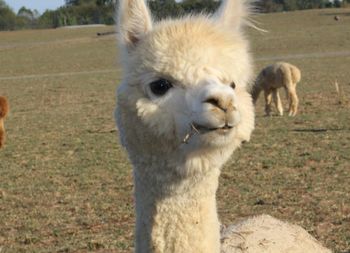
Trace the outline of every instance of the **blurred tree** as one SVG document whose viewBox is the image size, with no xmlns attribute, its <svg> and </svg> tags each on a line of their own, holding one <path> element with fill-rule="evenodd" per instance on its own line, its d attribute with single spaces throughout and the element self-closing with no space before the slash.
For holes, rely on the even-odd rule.
<svg viewBox="0 0 350 253">
<path fill-rule="evenodd" d="M 69 25 L 73 20 L 77 24 L 81 25 L 86 24 L 100 23 L 109 24 L 114 24 L 114 19 L 115 7 L 116 0 L 65 0 L 66 6 L 60 9 L 61 13 L 65 7 L 66 16 L 67 16 Z"/>
<path fill-rule="evenodd" d="M 148 3 L 150 8 L 152 12 L 155 16 L 156 18 L 161 19 L 167 17 L 175 17 L 180 15 L 184 12 L 183 11 L 179 4 L 177 4 L 175 0 L 150 0 Z"/>
<path fill-rule="evenodd" d="M 197 13 L 202 12 L 207 13 L 211 13 L 215 11 L 218 7 L 219 5 L 219 1 L 209 0 L 185 0 L 181 3 L 180 4 L 185 12 Z"/>
<path fill-rule="evenodd" d="M 65 0 L 66 5 L 69 6 L 78 6 L 86 4 L 91 4 L 91 3 L 95 4 L 99 1 L 101 1 L 99 0 Z M 104 0 L 101 0 L 102 1 Z"/>
<path fill-rule="evenodd" d="M 0 30 L 13 30 L 15 29 L 16 21 L 16 16 L 12 10 L 9 7 L 3 0 L 0 0 Z"/>
<path fill-rule="evenodd" d="M 108 6 L 116 4 L 116 0 L 96 0 L 96 4 L 99 6 Z"/>
<path fill-rule="evenodd" d="M 36 9 L 33 10 L 33 15 L 35 19 L 38 19 L 40 16 L 40 14 L 38 10 Z"/>
<path fill-rule="evenodd" d="M 260 0 L 262 1 L 258 1 L 257 4 L 258 10 L 259 10 L 266 13 L 273 12 L 281 11 L 283 10 L 283 6 L 278 2 L 277 2 L 274 0 Z"/>
<path fill-rule="evenodd" d="M 182 2 L 178 2 L 174 0 L 149 0 L 149 5 L 153 13 L 157 18 L 161 19 L 170 16 L 172 17 L 181 16 L 187 13 L 211 13 L 215 11 L 219 5 L 219 1 L 211 0 L 183 0 Z"/>
<path fill-rule="evenodd" d="M 338 0 L 334 0 L 333 5 L 334 7 L 338 8 L 342 7 L 342 1 Z"/>
<path fill-rule="evenodd" d="M 23 29 L 34 28 L 36 22 L 33 11 L 25 7 L 21 7 L 18 12 L 17 14 L 16 21 L 16 28 L 19 29 Z"/>
<path fill-rule="evenodd" d="M 33 20 L 34 18 L 34 14 L 32 10 L 31 9 L 27 9 L 27 8 L 23 6 L 23 7 L 20 8 L 17 14 L 18 17 L 24 17 L 30 20 Z"/>
<path fill-rule="evenodd" d="M 293 11 L 298 9 L 297 0 L 285 0 L 283 3 L 283 10 L 286 11 Z"/>
<path fill-rule="evenodd" d="M 59 26 L 59 16 L 58 11 L 46 10 L 40 17 L 38 21 L 38 24 L 39 28 L 55 28 Z"/>
<path fill-rule="evenodd" d="M 80 5 L 82 1 L 80 0 L 65 0 L 65 4 L 68 6 L 75 6 Z"/>
</svg>

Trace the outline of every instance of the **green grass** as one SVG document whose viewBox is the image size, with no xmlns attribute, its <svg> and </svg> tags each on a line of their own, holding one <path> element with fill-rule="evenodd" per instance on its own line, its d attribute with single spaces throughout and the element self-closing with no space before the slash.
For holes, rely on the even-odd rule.
<svg viewBox="0 0 350 253">
<path fill-rule="evenodd" d="M 113 27 L 71 30 L 65 29 L 0 33 L 0 95 L 7 95 L 11 104 L 11 113 L 6 123 L 8 134 L 6 146 L 0 153 L 0 252 L 130 252 L 133 247 L 134 220 L 131 166 L 118 142 L 113 116 L 115 101 L 115 90 L 120 79 L 120 70 L 116 59 L 117 49 L 114 36 L 96 37 L 96 31 L 111 31 Z M 237 151 L 223 170 L 218 195 L 218 206 L 221 219 L 226 224 L 238 218 L 262 213 L 266 213 L 301 225 L 336 252 L 348 252 L 350 248 L 350 78 L 350 55 L 339 56 L 321 55 L 326 52 L 350 52 L 350 10 L 335 10 L 309 11 L 262 15 L 257 18 L 268 33 L 249 30 L 257 71 L 273 61 L 271 57 L 283 59 L 287 56 L 298 54 L 306 54 L 298 58 L 286 58 L 290 62 L 299 66 L 302 72 L 302 80 L 298 87 L 300 102 L 300 112 L 295 118 L 283 117 L 263 117 L 263 100 L 261 96 L 257 106 L 256 128 L 250 142 Z M 340 105 L 334 84 L 335 79 L 343 90 L 344 98 Z M 333 19 L 334 11 L 342 18 L 337 23 Z M 82 72 L 88 73 L 56 75 L 60 73 Z M 16 75 L 18 79 L 4 79 Z"/>
</svg>

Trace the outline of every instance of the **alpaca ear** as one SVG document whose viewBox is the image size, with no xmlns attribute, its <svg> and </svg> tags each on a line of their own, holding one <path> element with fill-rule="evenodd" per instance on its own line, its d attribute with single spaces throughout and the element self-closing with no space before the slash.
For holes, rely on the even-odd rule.
<svg viewBox="0 0 350 253">
<path fill-rule="evenodd" d="M 120 0 L 118 12 L 118 24 L 119 36 L 121 44 L 126 46 L 128 50 L 134 47 L 140 40 L 144 35 L 152 29 L 152 21 L 151 17 L 150 12 L 144 0 Z"/>
<path fill-rule="evenodd" d="M 232 30 L 239 31 L 245 23 L 249 23 L 246 20 L 249 14 L 249 0 L 223 0 L 219 8 L 215 14 L 214 13 L 214 18 L 222 25 L 227 28 Z"/>
</svg>

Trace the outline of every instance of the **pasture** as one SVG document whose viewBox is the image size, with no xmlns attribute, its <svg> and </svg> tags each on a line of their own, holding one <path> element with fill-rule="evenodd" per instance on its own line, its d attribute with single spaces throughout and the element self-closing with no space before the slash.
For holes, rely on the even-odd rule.
<svg viewBox="0 0 350 253">
<path fill-rule="evenodd" d="M 97 37 L 96 32 L 112 31 L 114 27 L 0 32 L 0 94 L 9 97 L 11 111 L 6 123 L 8 136 L 5 148 L 0 151 L 0 252 L 131 252 L 133 247 L 133 233 L 134 223 L 131 167 L 123 150 L 119 144 L 114 122 L 115 90 L 120 80 L 121 74 L 118 66 L 116 41 L 113 35 Z M 296 117 L 264 117 L 262 94 L 257 105 L 256 128 L 250 141 L 234 154 L 223 170 L 218 193 L 218 209 L 222 222 L 226 224 L 238 218 L 263 213 L 301 225 L 328 247 L 339 253 L 350 253 L 350 9 L 325 9 L 319 10 L 262 15 L 256 18 L 260 22 L 259 26 L 269 31 L 265 34 L 251 29 L 247 33 L 250 39 L 257 72 L 264 66 L 278 60 L 285 60 L 299 67 L 302 73 L 302 79 L 297 89 L 300 101 L 300 110 Z M 335 91 L 335 79 L 339 83 L 340 92 Z M 340 22 L 333 19 L 335 13 L 340 17 Z M 284 92 L 280 92 L 285 103 Z"/>
</svg>

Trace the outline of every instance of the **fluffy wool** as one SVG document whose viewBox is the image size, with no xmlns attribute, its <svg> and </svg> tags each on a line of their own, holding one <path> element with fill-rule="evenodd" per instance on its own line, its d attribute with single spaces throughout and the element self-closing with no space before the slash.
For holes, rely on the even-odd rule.
<svg viewBox="0 0 350 253">
<path fill-rule="evenodd" d="M 283 114 L 283 109 L 282 104 L 278 90 L 280 88 L 285 88 L 287 96 L 289 100 L 289 107 L 288 111 L 290 116 L 295 116 L 297 112 L 298 108 L 299 100 L 296 91 L 296 87 L 298 82 L 300 82 L 301 76 L 300 70 L 295 66 L 289 63 L 285 62 L 278 62 L 264 68 L 259 74 L 253 87 L 252 95 L 254 104 L 258 98 L 261 91 L 264 90 L 265 100 L 265 111 L 267 116 L 269 116 L 271 112 L 271 105 L 273 100 L 280 116 L 284 115 Z"/>
<path fill-rule="evenodd" d="M 122 144 L 126 149 L 133 166 L 135 188 L 136 210 L 135 253 L 219 253 L 221 249 L 220 238 L 220 225 L 216 208 L 216 194 L 221 167 L 241 143 L 249 140 L 254 126 L 254 110 L 251 97 L 247 90 L 247 85 L 251 78 L 252 66 L 248 43 L 242 31 L 248 11 L 248 5 L 243 1 L 226 0 L 222 2 L 220 9 L 212 16 L 189 16 L 184 18 L 153 23 L 148 8 L 143 0 L 121 0 L 118 14 L 118 36 L 124 73 L 123 80 L 117 91 L 117 101 L 116 118 Z"/>
<path fill-rule="evenodd" d="M 8 101 L 7 101 L 6 97 L 0 96 L 0 148 L 2 148 L 4 144 L 5 140 L 5 133 L 4 120 L 8 113 L 9 109 Z"/>
<path fill-rule="evenodd" d="M 318 252 L 323 253 L 330 253 L 331 251 L 323 247 L 309 234 L 302 228 L 299 226 L 280 221 L 268 215 L 261 215 L 259 216 L 250 218 L 234 224 L 223 230 L 222 235 L 222 249 L 221 253 L 278 253 L 303 253 L 307 252 L 314 253 Z"/>
</svg>

